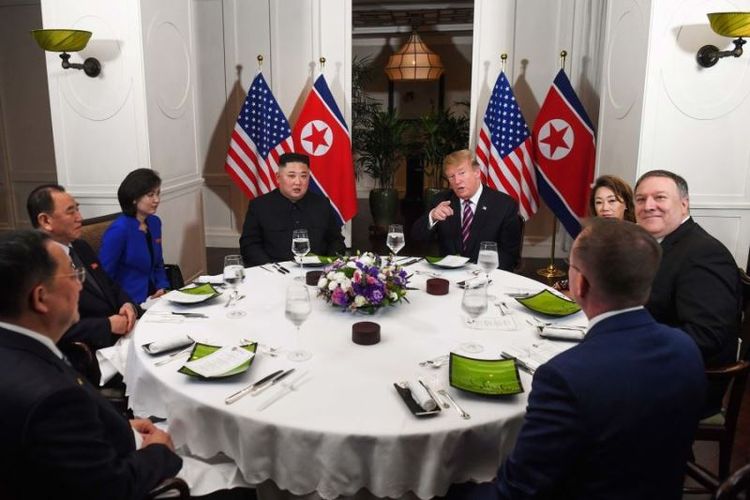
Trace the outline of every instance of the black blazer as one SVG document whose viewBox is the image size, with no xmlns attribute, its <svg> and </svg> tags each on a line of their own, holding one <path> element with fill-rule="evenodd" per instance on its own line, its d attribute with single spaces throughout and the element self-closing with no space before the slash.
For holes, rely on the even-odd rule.
<svg viewBox="0 0 750 500">
<path fill-rule="evenodd" d="M 517 203 L 509 196 L 483 185 L 483 190 L 475 211 L 466 252 L 462 252 L 461 225 L 461 207 L 460 200 L 452 191 L 436 196 L 431 208 L 414 223 L 411 233 L 412 238 L 419 241 L 426 241 L 437 236 L 441 255 L 465 255 L 473 262 L 477 261 L 480 241 L 497 241 L 499 257 L 499 268 L 508 271 L 514 270 L 519 261 L 521 249 L 521 222 L 519 218 Z M 429 213 L 436 205 L 445 200 L 450 200 L 454 215 L 442 222 L 438 222 L 430 229 L 429 224 Z"/>
<path fill-rule="evenodd" d="M 61 349 L 65 351 L 68 343 L 75 341 L 80 341 L 85 343 L 95 350 L 113 345 L 118 337 L 112 334 L 108 317 L 118 313 L 123 304 L 133 302 L 123 289 L 108 276 L 104 270 L 93 249 L 83 240 L 77 240 L 72 243 L 72 247 L 83 263 L 86 270 L 86 277 L 79 299 L 79 307 L 80 320 L 66 332 L 60 342 Z M 141 312 L 136 306 L 136 313 Z"/>
<path fill-rule="evenodd" d="M 163 479 L 174 476 L 181 468 L 182 460 L 165 446 L 160 444 L 152 445 L 136 451 L 133 433 L 127 420 L 115 411 L 111 404 L 102 398 L 91 385 L 40 342 L 0 327 L 0 362 L 3 372 L 0 382 L 0 438 L 3 450 L 0 454 L 0 498 L 37 499 L 60 498 L 93 499 L 141 499 Z"/>
<path fill-rule="evenodd" d="M 580 344 L 554 357 L 535 372 L 524 421 L 512 452 L 502 467 L 493 483 L 456 487 L 448 499 L 494 500 L 499 499 L 548 499 L 681 500 L 685 470 L 699 416 L 705 382 L 702 360 L 695 344 L 678 330 L 656 323 L 647 311 L 641 309 L 612 316 L 596 324 Z"/>
<path fill-rule="evenodd" d="M 725 246 L 709 234 L 690 218 L 662 240 L 661 245 L 663 252 L 661 264 L 653 283 L 650 298 L 646 306 L 657 321 L 683 330 L 695 341 L 702 354 L 706 366 L 718 366 L 735 361 L 742 299 L 740 279 L 735 261 Z M 710 388 L 704 416 L 719 411 L 724 390 L 723 384 L 713 384 Z"/>
<path fill-rule="evenodd" d="M 328 199 L 309 190 L 304 197 L 296 202 L 292 202 L 283 196 L 277 188 L 269 193 L 254 199 L 249 202 L 240 240 L 240 250 L 246 267 L 254 266 L 272 262 L 284 261 L 293 259 L 291 247 L 293 229 L 307 228 L 312 252 L 319 255 L 336 255 L 346 251 L 340 223 Z"/>
</svg>

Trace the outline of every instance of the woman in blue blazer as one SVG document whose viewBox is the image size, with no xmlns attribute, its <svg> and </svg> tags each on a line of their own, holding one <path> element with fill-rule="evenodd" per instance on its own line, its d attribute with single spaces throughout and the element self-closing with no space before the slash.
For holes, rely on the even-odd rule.
<svg viewBox="0 0 750 500">
<path fill-rule="evenodd" d="M 118 198 L 123 214 L 114 221 L 103 235 L 99 258 L 107 274 L 120 285 L 136 303 L 143 303 L 148 297 L 155 298 L 164 294 L 169 285 L 164 267 L 162 248 L 161 221 L 155 214 L 159 204 L 161 180 L 157 173 L 150 169 L 142 168 L 128 174 L 118 189 Z"/>
</svg>

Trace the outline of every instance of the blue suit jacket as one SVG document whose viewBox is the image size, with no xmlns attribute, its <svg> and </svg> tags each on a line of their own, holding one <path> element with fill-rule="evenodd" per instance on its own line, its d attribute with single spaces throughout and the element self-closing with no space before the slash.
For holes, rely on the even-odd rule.
<svg viewBox="0 0 750 500">
<path fill-rule="evenodd" d="M 656 323 L 648 312 L 642 309 L 607 318 L 594 326 L 581 344 L 555 357 L 535 372 L 526 417 L 514 450 L 500 470 L 495 482 L 467 488 L 448 498 L 496 499 L 568 499 L 677 500 L 681 498 L 685 467 L 704 397 L 706 383 L 701 355 L 694 342 L 682 331 Z"/>
<path fill-rule="evenodd" d="M 137 304 L 141 303 L 147 298 L 149 290 L 149 283 L 153 284 L 155 289 L 168 288 L 169 284 L 164 267 L 161 238 L 161 221 L 157 216 L 153 215 L 146 218 L 146 223 L 150 232 L 154 251 L 154 257 L 152 261 L 144 234 L 139 229 L 139 223 L 137 219 L 123 214 L 114 221 L 103 235 L 99 258 L 107 274 L 122 287 Z"/>
<path fill-rule="evenodd" d="M 93 499 L 141 499 L 164 478 L 174 476 L 181 467 L 182 460 L 164 445 L 155 444 L 136 451 L 133 433 L 129 424 L 91 385 L 40 342 L 15 332 L 0 328 L 0 364 L 3 368 L 0 386 L 0 439 L 3 451 L 0 455 L 0 499 L 37 499 L 60 498 Z"/>
</svg>

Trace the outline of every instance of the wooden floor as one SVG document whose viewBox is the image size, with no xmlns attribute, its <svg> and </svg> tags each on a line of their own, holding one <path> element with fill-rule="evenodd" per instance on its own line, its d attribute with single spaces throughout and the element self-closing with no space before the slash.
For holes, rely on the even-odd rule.
<svg viewBox="0 0 750 500">
<path fill-rule="evenodd" d="M 364 251 L 373 251 L 379 253 L 387 253 L 384 232 L 373 227 L 367 200 L 359 200 L 359 213 L 352 221 L 352 248 Z M 744 397 L 733 451 L 732 472 L 750 462 L 750 383 Z M 420 256 L 437 254 L 436 247 L 420 244 L 409 241 L 408 232 L 415 219 L 421 215 L 422 209 L 419 203 L 402 203 L 400 214 L 394 223 L 402 223 L 407 236 L 406 245 L 400 254 Z M 694 448 L 697 461 L 711 470 L 716 470 L 718 463 L 718 447 L 710 443 L 697 443 Z M 218 274 L 222 272 L 224 254 L 239 253 L 239 247 L 231 248 L 221 248 L 211 247 L 207 248 L 207 269 L 209 274 Z M 524 258 L 519 273 L 530 278 L 549 284 L 547 280 L 537 275 L 536 270 L 549 264 L 548 259 L 538 259 Z M 684 495 L 684 499 L 697 500 L 710 499 L 709 495 L 693 495 Z M 555 264 L 563 269 L 567 268 L 566 264 L 561 260 Z"/>
</svg>

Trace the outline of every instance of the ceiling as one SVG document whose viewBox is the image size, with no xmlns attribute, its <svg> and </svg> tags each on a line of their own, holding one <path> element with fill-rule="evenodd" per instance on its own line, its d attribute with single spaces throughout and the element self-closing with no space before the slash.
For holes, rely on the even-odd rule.
<svg viewBox="0 0 750 500">
<path fill-rule="evenodd" d="M 458 0 L 450 2 L 431 2 L 417 3 L 413 1 L 393 0 L 389 2 L 379 2 L 372 0 L 353 0 L 353 10 L 352 17 L 354 34 L 367 34 L 397 32 L 408 32 L 417 27 L 421 31 L 470 31 L 473 20 L 474 0 Z"/>
</svg>

